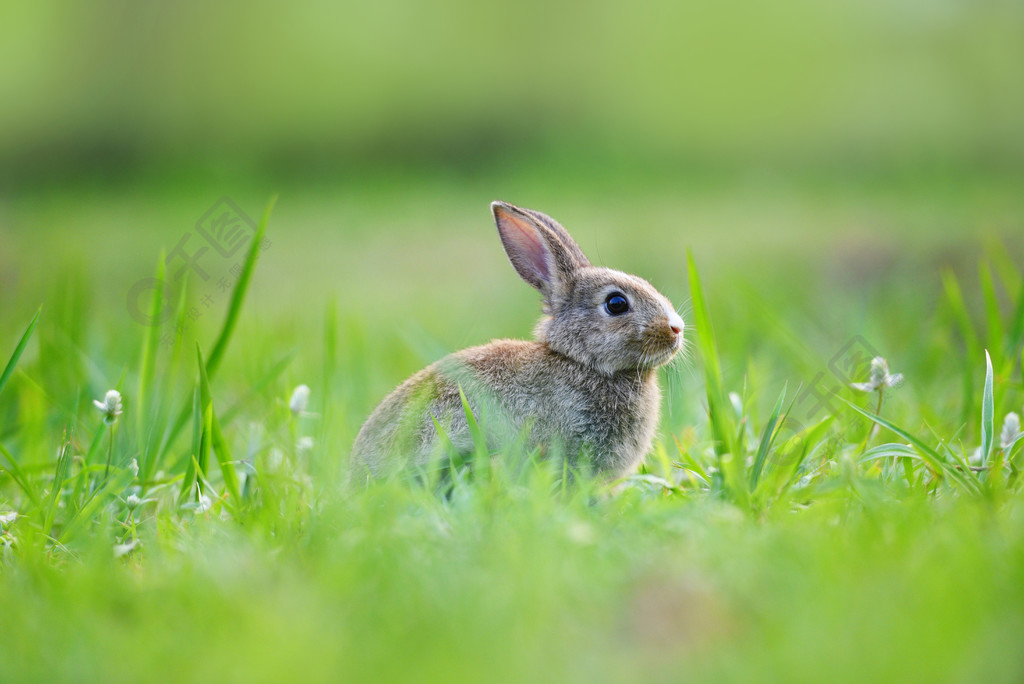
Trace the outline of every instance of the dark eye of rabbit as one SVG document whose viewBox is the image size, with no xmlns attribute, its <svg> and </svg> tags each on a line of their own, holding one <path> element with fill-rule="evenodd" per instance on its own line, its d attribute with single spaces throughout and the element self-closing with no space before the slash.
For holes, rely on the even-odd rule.
<svg viewBox="0 0 1024 684">
<path fill-rule="evenodd" d="M 621 315 L 629 311 L 629 303 L 625 296 L 617 292 L 613 292 L 607 296 L 604 305 L 606 312 L 611 315 L 616 316 Z"/>
</svg>

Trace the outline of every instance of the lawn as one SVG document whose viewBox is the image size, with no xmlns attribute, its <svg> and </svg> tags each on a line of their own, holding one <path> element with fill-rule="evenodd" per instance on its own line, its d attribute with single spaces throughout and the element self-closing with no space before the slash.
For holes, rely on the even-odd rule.
<svg viewBox="0 0 1024 684">
<path fill-rule="evenodd" d="M 1024 272 L 1019 175 L 998 173 L 713 177 L 628 174 L 623 182 L 613 170 L 528 168 L 463 177 L 426 174 L 291 185 L 160 182 L 39 188 L 5 198 L 0 232 L 0 681 L 250 680 L 495 681 L 1020 681 L 1024 675 L 1024 513 L 1019 472 L 1024 445 L 1007 414 L 1024 412 Z M 644 275 L 683 310 L 691 352 L 662 372 L 664 395 L 660 436 L 641 470 L 614 484 L 576 477 L 543 460 L 522 469 L 501 451 L 457 474 L 447 490 L 405 476 L 359 488 L 347 482 L 348 454 L 357 429 L 383 395 L 413 371 L 460 347 L 529 334 L 539 302 L 507 264 L 486 209 L 493 198 L 535 207 L 560 219 L 597 263 Z M 206 273 L 173 278 L 184 261 L 164 258 L 189 234 L 188 251 L 200 244 L 194 225 L 225 193 L 264 233 L 228 258 L 207 254 Z M 122 395 L 121 413 L 109 424 L 94 403 L 114 388 Z M 886 358 L 890 375 L 865 388 L 874 356 Z M 150 276 L 175 283 L 163 291 L 131 288 Z M 291 400 L 299 384 L 311 388 L 305 407 Z"/>
</svg>

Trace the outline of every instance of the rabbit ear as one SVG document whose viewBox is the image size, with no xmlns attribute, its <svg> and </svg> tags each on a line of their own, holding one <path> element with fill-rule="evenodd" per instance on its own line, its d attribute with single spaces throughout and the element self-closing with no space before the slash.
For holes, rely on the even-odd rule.
<svg viewBox="0 0 1024 684">
<path fill-rule="evenodd" d="M 517 207 L 507 203 L 496 201 L 490 205 L 503 246 L 510 261 L 521 277 L 548 297 L 556 292 L 575 270 L 591 264 L 567 231 L 553 219 L 543 213 Z"/>
</svg>

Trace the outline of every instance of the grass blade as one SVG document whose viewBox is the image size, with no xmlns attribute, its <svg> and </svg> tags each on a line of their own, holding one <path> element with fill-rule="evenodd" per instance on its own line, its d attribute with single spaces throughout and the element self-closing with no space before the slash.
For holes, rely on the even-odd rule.
<svg viewBox="0 0 1024 684">
<path fill-rule="evenodd" d="M 872 447 L 859 457 L 860 462 L 868 462 L 874 460 L 894 458 L 903 458 L 907 457 L 917 459 L 921 458 L 915 450 L 908 446 L 900 443 L 887 443 Z"/>
<path fill-rule="evenodd" d="M 952 271 L 947 271 L 942 274 L 942 281 L 947 301 L 960 330 L 969 351 L 980 347 L 980 343 L 966 306 L 958 280 Z"/>
<path fill-rule="evenodd" d="M 0 464 L 4 471 L 8 473 L 14 481 L 25 493 L 34 504 L 38 506 L 40 502 L 38 494 L 31 486 L 29 480 L 18 463 L 6 448 L 0 443 L 0 455 L 2 455 L 4 460 Z"/>
<path fill-rule="evenodd" d="M 986 363 L 986 374 L 982 404 L 981 435 L 981 461 L 983 465 L 988 465 L 994 436 L 994 411 L 993 388 L 993 368 L 988 349 L 985 353 Z"/>
<path fill-rule="evenodd" d="M 239 480 L 230 456 L 229 450 L 217 420 L 213 405 L 209 379 L 200 348 L 197 342 L 196 346 L 197 360 L 200 376 L 200 399 L 204 416 L 209 414 L 210 445 L 217 459 L 226 487 L 235 502 L 241 503 Z M 205 476 L 206 464 L 202 462 Z M 208 461 L 208 451 L 205 455 Z"/>
<path fill-rule="evenodd" d="M 923 459 L 936 475 L 944 476 L 953 481 L 972 493 L 976 494 L 980 492 L 977 480 L 961 471 L 954 465 L 949 463 L 941 454 L 918 438 L 884 418 L 859 407 L 842 397 L 837 397 L 857 412 L 901 437 L 917 449 Z"/>
<path fill-rule="evenodd" d="M 998 362 L 1002 357 L 1003 342 L 1005 335 L 997 296 L 990 266 L 985 261 L 979 264 L 979 277 L 983 298 L 986 324 L 988 348 L 993 350 Z"/>
<path fill-rule="evenodd" d="M 202 429 L 199 449 L 196 461 L 196 480 L 199 485 L 199 494 L 202 495 L 203 491 L 203 483 L 207 478 L 209 464 L 209 460 L 212 444 L 212 406 L 208 406 L 202 413 Z"/>
<path fill-rule="evenodd" d="M 775 492 L 775 497 L 780 497 L 796 484 L 800 478 L 801 469 L 808 458 L 824 444 L 823 437 L 830 428 L 835 418 L 834 414 L 828 414 L 817 423 L 798 432 L 779 448 L 784 448 L 786 444 L 792 444 L 794 449 L 783 456 L 790 461 L 788 471 L 781 466 L 775 469 L 775 473 L 769 472 L 763 475 L 762 487 L 768 492 Z M 783 426 L 788 417 L 789 410 L 783 418 Z M 789 457 L 795 453 L 796 457 Z M 783 465 L 786 461 L 780 461 Z"/>
<path fill-rule="evenodd" d="M 429 413 L 431 419 L 438 437 L 439 450 L 450 458 L 455 456 L 457 452 L 446 431 L 441 425 L 433 413 Z"/>
<path fill-rule="evenodd" d="M 784 386 L 761 437 L 750 476 L 750 487 L 752 492 L 756 488 L 769 451 L 775 438 L 775 427 L 777 423 L 785 400 L 787 386 Z"/>
<path fill-rule="evenodd" d="M 189 274 L 186 270 L 183 277 L 174 313 L 175 333 L 173 345 L 171 350 L 169 363 L 173 365 L 176 360 L 180 358 L 183 346 L 184 336 L 179 332 L 185 329 L 185 320 L 188 298 Z M 146 458 L 145 463 L 140 468 L 140 479 L 145 484 L 149 483 L 156 469 L 157 463 L 163 459 L 181 428 L 185 425 L 176 423 L 168 425 L 166 423 L 159 449 L 152 455 Z M 185 422 L 188 418 L 187 405 L 186 403 Z M 170 392 L 165 379 L 164 388 Z"/>
<path fill-rule="evenodd" d="M 192 411 L 193 435 L 191 448 L 188 455 L 185 472 L 179 497 L 179 502 L 183 503 L 189 500 L 197 479 L 197 456 L 200 450 L 202 441 L 203 420 L 199 390 L 198 386 L 193 392 Z"/>
<path fill-rule="evenodd" d="M 464 391 L 460 384 L 459 392 L 469 431 L 474 444 L 477 458 L 486 458 L 488 455 L 488 449 L 485 436 L 470 406 Z"/>
<path fill-rule="evenodd" d="M 725 453 L 734 453 L 735 449 L 733 439 L 735 428 L 733 424 L 731 407 L 723 388 L 720 364 L 712 325 L 697 269 L 691 252 L 687 252 L 688 274 L 698 346 L 701 352 L 705 374 L 709 415 L 714 441 L 715 453 L 720 456 Z"/>
<path fill-rule="evenodd" d="M 129 468 L 119 470 L 106 481 L 105 485 L 92 496 L 89 500 L 69 521 L 62 531 L 58 539 L 59 544 L 64 544 L 75 538 L 85 526 L 93 522 L 101 508 L 109 503 L 116 493 L 124 490 L 136 476 Z"/>
<path fill-rule="evenodd" d="M 1024 340 L 1024 281 L 1018 289 L 1018 295 L 1010 325 L 1007 341 L 1007 351 L 1012 361 L 1013 350 Z"/>
<path fill-rule="evenodd" d="M 33 318 L 17 344 L 14 351 L 0 376 L 0 394 L 7 383 L 31 336 L 39 321 L 42 307 L 40 307 Z"/>
<path fill-rule="evenodd" d="M 71 459 L 71 442 L 67 440 L 65 434 L 65 440 L 62 445 L 54 473 L 50 495 L 44 518 L 43 533 L 49 535 L 58 509 L 64 484 L 70 471 Z"/>
<path fill-rule="evenodd" d="M 261 242 L 269 221 L 270 215 L 278 197 L 274 196 L 268 202 L 253 238 L 239 277 L 235 284 L 225 319 L 207 362 L 206 369 L 209 376 L 213 378 L 222 359 L 233 332 L 259 255 Z M 188 420 L 189 406 L 185 403 L 180 411 L 165 441 L 160 455 L 164 455 Z"/>
<path fill-rule="evenodd" d="M 264 211 L 252 240 L 238 279 L 233 289 L 226 317 L 207 361 L 207 372 L 212 378 L 221 362 L 233 332 L 261 250 L 261 244 L 272 212 L 277 200 L 277 195 L 271 197 Z"/>
<path fill-rule="evenodd" d="M 950 309 L 963 337 L 966 353 L 961 376 L 962 377 L 964 402 L 961 410 L 960 423 L 965 424 L 970 420 L 970 416 L 974 403 L 974 387 L 969 359 L 975 358 L 975 352 L 980 350 L 981 346 L 963 298 L 962 292 L 958 281 L 953 271 L 945 271 L 942 275 L 943 286 Z"/>
<path fill-rule="evenodd" d="M 136 434 L 143 451 L 142 466 L 143 474 L 147 471 L 146 464 L 150 449 L 150 440 L 145 427 L 151 418 L 149 414 L 149 399 L 155 374 L 157 353 L 160 339 L 163 304 L 163 287 L 153 287 L 153 294 L 149 308 L 150 324 L 146 326 L 140 360 L 140 368 L 138 388 L 136 400 Z M 154 279 L 159 284 L 164 283 L 166 276 L 165 252 L 161 250 Z"/>
</svg>

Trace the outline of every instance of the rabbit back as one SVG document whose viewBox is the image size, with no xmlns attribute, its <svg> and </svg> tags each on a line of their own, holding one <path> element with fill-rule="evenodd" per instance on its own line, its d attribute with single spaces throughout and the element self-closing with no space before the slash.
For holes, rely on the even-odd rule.
<svg viewBox="0 0 1024 684">
<path fill-rule="evenodd" d="M 457 352 L 415 374 L 386 397 L 362 427 L 354 445 L 352 460 L 354 472 L 378 478 L 406 465 L 424 466 L 440 451 L 435 420 L 457 451 L 471 454 L 474 446 L 458 389 L 462 389 L 473 412 L 484 427 L 489 449 L 498 450 L 528 429 L 526 447 L 558 445 L 573 465 L 581 458 L 594 473 L 615 477 L 633 469 L 650 447 L 657 425 L 660 394 L 654 371 L 626 372 L 604 376 L 536 341 L 498 340 Z"/>
</svg>

